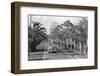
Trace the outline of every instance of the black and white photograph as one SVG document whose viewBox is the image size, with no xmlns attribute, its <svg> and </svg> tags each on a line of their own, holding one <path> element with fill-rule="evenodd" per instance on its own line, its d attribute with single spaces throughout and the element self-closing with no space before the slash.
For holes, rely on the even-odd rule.
<svg viewBox="0 0 100 76">
<path fill-rule="evenodd" d="M 11 56 L 11 72 L 16 74 L 33 73 L 51 72 L 64 71 L 84 70 L 91 69 L 97 69 L 97 58 L 98 54 L 97 49 L 98 43 L 97 35 L 98 31 L 97 20 L 97 7 L 91 6 L 72 5 L 56 4 L 41 3 L 23 2 L 15 2 L 11 4 L 11 30 Z"/>
<path fill-rule="evenodd" d="M 88 58 L 88 17 L 76 16 L 68 16 L 52 15 L 40 15 L 32 14 L 28 14 L 28 26 L 27 24 L 28 30 L 28 61 L 37 60 L 49 60 L 66 59 L 79 59 Z"/>
</svg>

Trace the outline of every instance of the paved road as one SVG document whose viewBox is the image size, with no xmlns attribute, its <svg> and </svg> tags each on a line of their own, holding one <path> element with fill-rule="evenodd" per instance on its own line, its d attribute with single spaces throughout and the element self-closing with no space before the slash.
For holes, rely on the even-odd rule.
<svg viewBox="0 0 100 76">
<path fill-rule="evenodd" d="M 30 53 L 29 56 L 29 60 L 47 60 L 51 59 L 49 60 L 54 59 L 72 59 L 83 58 L 87 58 L 87 55 L 76 55 L 70 54 L 58 53 L 54 53 L 50 54 L 46 52 L 45 53 L 39 52 L 41 53 Z"/>
</svg>

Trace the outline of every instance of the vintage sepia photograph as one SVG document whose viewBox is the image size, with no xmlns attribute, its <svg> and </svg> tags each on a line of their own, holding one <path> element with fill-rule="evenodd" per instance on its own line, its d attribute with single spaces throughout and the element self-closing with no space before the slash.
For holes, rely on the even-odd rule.
<svg viewBox="0 0 100 76">
<path fill-rule="evenodd" d="M 34 60 L 42 60 L 65 59 L 73 59 L 88 58 L 88 43 L 87 45 L 88 39 L 88 17 L 68 16 L 64 16 L 42 15 L 35 15 L 31 14 L 29 15 L 28 16 L 28 59 L 29 61 Z"/>
</svg>

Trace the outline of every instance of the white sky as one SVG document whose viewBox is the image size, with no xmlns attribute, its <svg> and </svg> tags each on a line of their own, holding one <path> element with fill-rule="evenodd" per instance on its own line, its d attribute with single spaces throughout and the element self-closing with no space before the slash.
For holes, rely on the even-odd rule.
<svg viewBox="0 0 100 76">
<path fill-rule="evenodd" d="M 82 20 L 82 18 L 86 18 L 86 17 L 72 17 L 72 16 L 68 16 L 68 17 L 67 16 L 43 16 L 43 15 L 39 15 L 39 16 L 38 15 L 32 15 L 32 21 L 37 21 L 37 22 L 40 22 L 41 24 L 43 24 L 43 27 L 45 27 L 47 29 L 47 34 L 49 34 L 50 33 L 50 29 L 54 23 L 60 24 L 64 23 L 64 21 L 66 21 L 66 20 L 70 20 L 73 24 L 77 25 L 81 19 Z M 29 20 L 29 23 L 30 23 L 30 20 Z M 29 18 L 30 19 L 30 18 Z"/>
</svg>

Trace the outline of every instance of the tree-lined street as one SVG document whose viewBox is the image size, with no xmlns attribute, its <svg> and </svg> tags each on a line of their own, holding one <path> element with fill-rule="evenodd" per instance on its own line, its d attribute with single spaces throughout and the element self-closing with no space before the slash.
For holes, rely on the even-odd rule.
<svg viewBox="0 0 100 76">
<path fill-rule="evenodd" d="M 88 47 L 87 43 L 88 37 L 88 32 L 87 34 L 88 30 L 87 31 L 88 27 L 88 22 L 86 18 L 82 18 L 81 21 L 80 19 L 77 25 L 73 24 L 70 20 L 66 20 L 62 23 L 61 24 L 55 23 L 52 24 L 53 27 L 50 28 L 50 31 L 48 35 L 47 30 L 43 25 L 43 24 L 37 21 L 32 21 L 31 19 L 31 22 L 29 26 L 28 27 L 28 44 L 29 58 L 30 60 L 34 59 L 33 60 L 43 59 L 47 58 L 45 59 L 65 59 L 82 58 L 86 58 L 88 54 Z"/>
</svg>

